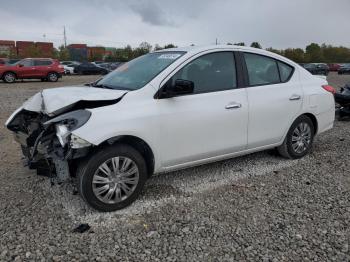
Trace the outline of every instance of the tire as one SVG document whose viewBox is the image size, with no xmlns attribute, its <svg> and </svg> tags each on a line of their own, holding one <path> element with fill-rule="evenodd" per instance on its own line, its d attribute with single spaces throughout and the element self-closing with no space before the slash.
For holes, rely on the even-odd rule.
<svg viewBox="0 0 350 262">
<path fill-rule="evenodd" d="M 57 82 L 59 77 L 57 73 L 53 72 L 52 72 L 48 73 L 48 74 L 46 79 L 50 82 Z"/>
<path fill-rule="evenodd" d="M 282 145 L 277 148 L 279 154 L 286 158 L 293 159 L 298 159 L 303 157 L 309 153 L 311 149 L 315 133 L 315 128 L 310 118 L 304 115 L 302 115 L 295 120 L 290 128 Z M 300 137 L 296 133 L 299 129 Z"/>
<path fill-rule="evenodd" d="M 77 188 L 80 194 L 87 203 L 93 208 L 99 211 L 108 212 L 118 210 L 126 207 L 135 201 L 141 192 L 147 179 L 147 167 L 144 159 L 140 153 L 132 147 L 124 144 L 118 144 L 112 146 L 104 147 L 93 153 L 79 165 L 77 172 Z M 129 160 L 129 164 L 124 172 L 122 167 Z M 126 175 L 128 172 L 131 174 L 132 170 L 134 175 Z M 133 184 L 123 183 L 127 180 Z M 128 195 L 125 187 L 130 190 Z M 116 175 L 113 171 L 118 170 Z M 113 163 L 118 163 L 118 165 L 113 165 Z M 115 169 L 113 166 L 119 166 Z M 106 170 L 111 172 L 105 173 Z"/>
<path fill-rule="evenodd" d="M 16 75 L 14 73 L 10 72 L 5 72 L 7 73 L 4 73 L 2 78 L 4 82 L 9 83 L 14 83 L 16 80 Z"/>
</svg>

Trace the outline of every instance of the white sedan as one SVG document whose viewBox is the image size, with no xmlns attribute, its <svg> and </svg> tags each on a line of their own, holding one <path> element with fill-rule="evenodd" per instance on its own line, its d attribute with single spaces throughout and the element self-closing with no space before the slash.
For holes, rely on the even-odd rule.
<svg viewBox="0 0 350 262">
<path fill-rule="evenodd" d="M 64 65 L 64 70 L 65 74 L 74 74 L 74 67 L 71 65 Z"/>
<path fill-rule="evenodd" d="M 138 197 L 146 181 L 152 174 L 172 171 L 273 148 L 277 148 L 282 156 L 292 159 L 300 158 L 309 153 L 316 135 L 332 128 L 335 114 L 333 94 L 334 90 L 325 80 L 311 74 L 297 64 L 281 56 L 259 49 L 237 46 L 214 46 L 194 47 L 169 49 L 147 54 L 131 61 L 89 86 L 55 88 L 43 90 L 24 103 L 6 122 L 7 128 L 13 131 L 18 142 L 22 144 L 23 154 L 27 157 L 29 166 L 33 168 L 51 171 L 48 175 L 54 176 L 61 181 L 76 178 L 78 190 L 85 201 L 94 208 L 101 211 L 112 211 L 126 207 Z M 46 169 L 40 169 L 44 165 L 48 165 Z"/>
</svg>

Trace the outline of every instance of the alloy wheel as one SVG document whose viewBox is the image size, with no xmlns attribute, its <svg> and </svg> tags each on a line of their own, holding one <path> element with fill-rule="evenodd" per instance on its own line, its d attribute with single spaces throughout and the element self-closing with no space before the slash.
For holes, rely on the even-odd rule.
<svg viewBox="0 0 350 262">
<path fill-rule="evenodd" d="M 12 73 L 9 73 L 5 74 L 4 78 L 6 82 L 11 83 L 15 81 L 15 77 Z"/>
<path fill-rule="evenodd" d="M 306 151 L 309 147 L 311 143 L 312 133 L 311 129 L 308 123 L 304 122 L 302 122 L 294 129 L 292 137 L 292 147 L 294 151 L 295 152 L 299 154 L 300 154 Z"/>
</svg>

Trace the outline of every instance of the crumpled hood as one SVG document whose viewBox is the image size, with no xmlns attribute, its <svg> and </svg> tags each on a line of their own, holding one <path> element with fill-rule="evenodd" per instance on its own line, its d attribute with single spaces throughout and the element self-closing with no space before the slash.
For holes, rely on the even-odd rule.
<svg viewBox="0 0 350 262">
<path fill-rule="evenodd" d="M 37 112 L 42 112 L 50 116 L 54 116 L 67 110 L 64 110 L 73 106 L 77 103 L 83 101 L 89 102 L 100 101 L 109 101 L 118 99 L 122 97 L 128 91 L 122 90 L 113 90 L 109 89 L 97 88 L 85 86 L 76 86 L 74 87 L 62 87 L 58 88 L 46 89 L 36 94 L 25 102 L 22 107 L 26 110 Z"/>
</svg>

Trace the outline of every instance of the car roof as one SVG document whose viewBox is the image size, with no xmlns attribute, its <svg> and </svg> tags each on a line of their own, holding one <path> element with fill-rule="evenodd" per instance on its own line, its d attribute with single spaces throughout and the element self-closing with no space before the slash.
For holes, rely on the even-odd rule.
<svg viewBox="0 0 350 262">
<path fill-rule="evenodd" d="M 296 66 L 296 65 L 300 66 L 298 64 L 287 58 L 272 52 L 262 49 L 244 46 L 230 45 L 209 45 L 201 46 L 197 45 L 199 46 L 193 46 L 181 47 L 165 49 L 155 51 L 155 53 L 160 52 L 185 52 L 190 55 L 194 55 L 199 53 L 202 52 L 212 50 L 218 50 L 222 49 L 225 50 L 240 51 L 251 52 L 263 55 L 277 59 L 281 61 L 288 62 L 286 63 Z"/>
<path fill-rule="evenodd" d="M 170 51 L 195 52 L 199 52 L 214 49 L 229 49 L 236 50 L 253 51 L 255 52 L 259 50 L 263 52 L 267 52 L 266 50 L 260 49 L 250 47 L 233 45 L 199 45 L 197 46 L 191 46 L 172 48 L 159 50 L 154 52 L 166 52 Z"/>
</svg>

